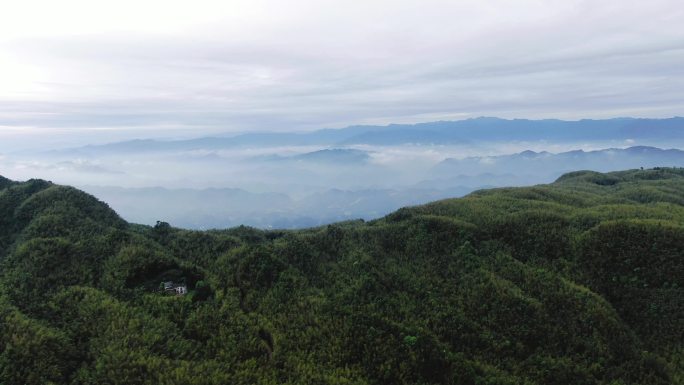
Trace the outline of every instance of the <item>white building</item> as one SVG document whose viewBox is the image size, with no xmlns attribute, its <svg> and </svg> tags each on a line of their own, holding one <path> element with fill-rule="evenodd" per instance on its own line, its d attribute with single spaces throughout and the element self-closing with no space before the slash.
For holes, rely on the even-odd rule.
<svg viewBox="0 0 684 385">
<path fill-rule="evenodd" d="M 166 282 L 162 282 L 164 292 L 168 294 L 183 295 L 187 294 L 187 287 L 185 284 L 179 283 L 175 283 L 172 281 L 164 281 Z"/>
</svg>

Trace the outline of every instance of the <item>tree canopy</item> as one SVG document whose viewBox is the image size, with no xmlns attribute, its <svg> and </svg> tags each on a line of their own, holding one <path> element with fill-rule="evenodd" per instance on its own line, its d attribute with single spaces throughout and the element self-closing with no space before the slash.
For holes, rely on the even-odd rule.
<svg viewBox="0 0 684 385">
<path fill-rule="evenodd" d="M 586 171 L 568 173 L 550 185 L 477 191 L 467 196 L 402 209 L 376 221 L 352 221 L 296 231 L 265 231 L 243 226 L 225 230 L 187 231 L 161 221 L 152 227 L 126 223 L 105 204 L 76 189 L 38 180 L 16 183 L 0 177 L 0 384 L 606 384 L 684 384 L 684 169 L 660 168 L 604 174 Z M 165 281 L 184 282 L 190 291 L 184 296 L 167 295 L 158 286 Z"/>
</svg>

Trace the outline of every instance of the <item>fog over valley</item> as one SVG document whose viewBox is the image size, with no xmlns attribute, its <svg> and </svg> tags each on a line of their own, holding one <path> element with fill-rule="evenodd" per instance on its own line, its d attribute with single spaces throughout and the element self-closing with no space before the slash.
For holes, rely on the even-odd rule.
<svg viewBox="0 0 684 385">
<path fill-rule="evenodd" d="M 296 228 L 319 225 L 342 220 L 378 218 L 398 208 L 466 194 L 481 188 L 549 183 L 565 172 L 581 169 L 608 171 L 642 167 L 684 166 L 684 137 L 681 132 L 684 119 L 621 119 L 570 121 L 548 120 L 506 120 L 492 117 L 411 125 L 362 126 L 297 133 L 266 133 L 204 137 L 177 140 L 139 139 L 102 144 L 56 147 L 44 146 L 39 150 L 26 151 L 3 148 L 0 163 L 3 176 L 18 180 L 41 178 L 77 186 L 106 202 L 127 220 L 148 225 L 160 220 L 185 228 L 222 228 L 243 224 L 263 228 Z"/>
</svg>

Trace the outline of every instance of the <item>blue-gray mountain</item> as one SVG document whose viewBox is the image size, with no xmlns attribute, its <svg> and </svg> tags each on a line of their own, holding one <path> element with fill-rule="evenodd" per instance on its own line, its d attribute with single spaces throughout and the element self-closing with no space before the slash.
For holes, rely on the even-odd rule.
<svg viewBox="0 0 684 385">
<path fill-rule="evenodd" d="M 224 149 L 243 146 L 294 146 L 317 145 L 333 146 L 367 144 L 374 145 L 427 144 L 459 144 L 480 142 L 531 141 L 566 142 L 591 141 L 649 140 L 659 142 L 684 141 L 684 118 L 676 117 L 665 119 L 644 119 L 626 118 L 599 120 L 566 121 L 553 119 L 539 120 L 487 118 L 486 117 L 456 121 L 445 121 L 414 124 L 393 124 L 385 126 L 352 126 L 341 129 L 326 129 L 304 133 L 258 133 L 233 136 L 222 136 L 172 141 L 148 140 L 136 140 L 102 145 L 81 147 L 70 151 L 84 155 L 110 153 L 127 153 Z"/>
<path fill-rule="evenodd" d="M 358 150 L 359 149 L 336 148 L 332 148 L 330 149 L 325 149 L 294 155 L 285 156 L 276 154 L 254 157 L 253 159 L 257 161 L 263 161 L 286 162 L 294 161 L 299 162 L 317 162 L 343 164 L 359 164 L 367 162 L 370 157 L 368 151 Z"/>
<path fill-rule="evenodd" d="M 454 172 L 467 175 L 479 175 L 485 173 L 490 173 L 524 175 L 537 175 L 546 178 L 554 178 L 573 169 L 588 169 L 603 172 L 635 168 L 648 168 L 660 166 L 684 166 L 684 151 L 676 149 L 663 149 L 645 146 L 635 146 L 624 149 L 615 148 L 591 151 L 576 150 L 554 154 L 546 151 L 541 152 L 525 151 L 516 154 L 499 156 L 469 157 L 462 159 L 447 159 L 438 164 L 433 170 L 435 175 L 452 176 Z"/>
</svg>

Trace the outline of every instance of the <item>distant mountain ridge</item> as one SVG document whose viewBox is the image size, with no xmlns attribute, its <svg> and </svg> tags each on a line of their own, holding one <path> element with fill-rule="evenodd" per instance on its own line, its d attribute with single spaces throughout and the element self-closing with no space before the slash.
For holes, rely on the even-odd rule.
<svg viewBox="0 0 684 385">
<path fill-rule="evenodd" d="M 258 156 L 253 159 L 260 160 L 284 162 L 293 161 L 315 162 L 332 163 L 349 163 L 353 164 L 366 162 L 370 157 L 369 152 L 357 149 L 339 148 L 331 148 L 308 152 L 300 154 L 287 156 L 279 155 L 274 155 Z"/>
<path fill-rule="evenodd" d="M 205 137 L 183 140 L 163 140 L 143 139 L 74 148 L 69 151 L 86 155 L 92 153 L 120 152 L 125 153 L 224 149 L 243 146 L 272 146 L 315 145 L 338 146 L 366 144 L 376 145 L 427 144 L 464 144 L 483 141 L 562 141 L 651 139 L 655 140 L 684 139 L 684 118 L 678 117 L 663 119 L 619 118 L 613 119 L 568 121 L 551 119 L 541 120 L 487 118 L 486 117 L 455 121 L 442 121 L 412 124 L 392 124 L 385 126 L 354 126 L 338 129 L 325 129 L 302 133 L 254 133 L 225 137 Z"/>
<path fill-rule="evenodd" d="M 480 172 L 493 171 L 500 173 L 519 172 L 524 169 L 534 173 L 542 173 L 559 174 L 575 169 L 590 169 L 603 172 L 643 167 L 648 168 L 662 166 L 684 166 L 684 151 L 677 149 L 663 149 L 647 146 L 634 146 L 623 149 L 614 148 L 590 151 L 576 150 L 558 153 L 526 151 L 510 155 L 475 157 L 469 157 L 461 159 L 446 159 L 435 166 L 434 172 L 438 174 L 448 174 L 455 170 L 465 172 L 470 169 L 476 169 Z"/>
</svg>

